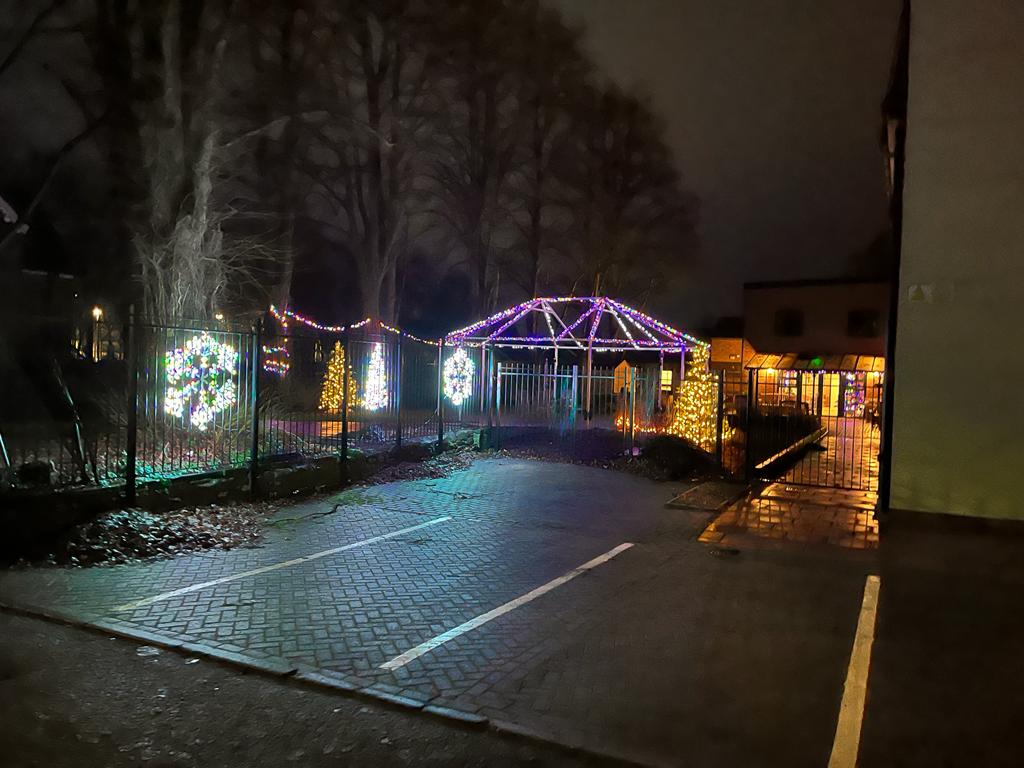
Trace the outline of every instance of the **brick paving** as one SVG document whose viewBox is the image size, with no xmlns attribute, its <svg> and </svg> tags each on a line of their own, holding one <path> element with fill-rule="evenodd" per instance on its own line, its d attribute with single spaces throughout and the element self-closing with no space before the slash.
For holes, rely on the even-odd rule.
<svg viewBox="0 0 1024 768">
<path fill-rule="evenodd" d="M 844 418 L 832 416 L 822 418 L 822 425 L 829 430 L 819 444 L 819 448 L 806 451 L 802 458 L 782 476 L 784 481 L 797 484 L 811 484 L 849 489 L 877 490 L 878 484 L 880 441 L 880 428 L 861 418 Z"/>
<path fill-rule="evenodd" d="M 821 544 L 854 549 L 877 549 L 879 545 L 878 523 L 874 518 L 875 492 L 857 491 L 789 485 L 784 483 L 773 483 L 754 496 L 733 504 L 712 521 L 698 538 L 702 543 L 741 548 L 790 544 Z"/>
<path fill-rule="evenodd" d="M 818 765 L 827 759 L 867 561 L 825 568 L 768 556 L 728 561 L 711 558 L 695 539 L 709 520 L 708 513 L 666 508 L 664 502 L 685 488 L 588 467 L 499 459 L 483 460 L 447 479 L 398 482 L 286 508 L 259 548 L 197 554 L 148 564 L 73 570 L 43 569 L 0 573 L 0 602 L 47 607 L 86 619 L 118 619 L 126 626 L 284 668 L 311 668 L 349 684 L 515 724 L 556 740 L 663 764 L 744 764 L 744 755 L 772 753 L 789 765 Z M 556 578 L 624 542 L 636 544 L 615 559 L 391 672 L 379 669 L 384 661 Z M 356 548 L 122 610 L 117 607 L 163 593 L 381 536 L 446 516 L 452 519 Z"/>
</svg>

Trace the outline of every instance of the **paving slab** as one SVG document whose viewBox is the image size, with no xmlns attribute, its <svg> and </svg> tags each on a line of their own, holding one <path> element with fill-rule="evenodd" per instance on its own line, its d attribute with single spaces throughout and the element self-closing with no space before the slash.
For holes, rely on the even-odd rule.
<svg viewBox="0 0 1024 768">
<path fill-rule="evenodd" d="M 332 511 L 335 499 L 320 500 L 283 510 L 259 548 L 196 554 L 159 562 L 106 568 L 25 570 L 0 573 L 0 602 L 45 607 L 87 620 L 102 617 L 174 643 L 305 675 L 324 685 L 332 678 L 407 707 L 456 712 L 475 722 L 501 722 L 567 744 L 656 764 L 754 765 L 751 756 L 772 754 L 788 765 L 821 765 L 827 758 L 868 559 L 836 561 L 755 552 L 727 560 L 712 557 L 696 539 L 711 515 L 664 506 L 680 488 L 606 470 L 499 458 L 480 461 L 447 479 L 400 482 L 367 489 Z M 429 640 L 557 579 L 625 543 L 634 544 L 606 562 L 392 670 L 380 665 Z M 431 523 L 398 536 L 393 532 Z"/>
</svg>

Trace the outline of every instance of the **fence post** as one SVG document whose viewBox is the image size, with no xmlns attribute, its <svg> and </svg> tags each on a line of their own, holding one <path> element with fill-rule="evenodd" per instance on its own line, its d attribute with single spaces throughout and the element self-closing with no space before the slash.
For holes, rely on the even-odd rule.
<svg viewBox="0 0 1024 768">
<path fill-rule="evenodd" d="M 129 306 L 127 362 L 128 381 L 127 386 L 128 408 L 127 415 L 125 489 L 125 504 L 130 507 L 135 505 L 137 485 L 137 433 L 138 411 L 138 334 L 136 323 L 134 304 Z"/>
<path fill-rule="evenodd" d="M 753 480 L 754 457 L 753 453 L 755 440 L 754 441 L 751 429 L 752 419 L 752 413 L 755 406 L 754 398 L 755 396 L 755 369 L 748 369 L 747 396 L 747 401 L 745 413 L 745 446 L 744 479 L 748 482 Z"/>
<path fill-rule="evenodd" d="M 250 375 L 251 433 L 250 474 L 250 493 L 252 498 L 258 498 L 257 478 L 258 474 L 258 461 L 260 441 L 259 429 L 260 425 L 259 400 L 259 372 L 261 364 L 262 346 L 262 318 L 258 318 L 253 325 L 251 336 L 252 350 L 251 358 Z"/>
<path fill-rule="evenodd" d="M 498 359 L 498 386 L 496 389 L 495 400 L 498 404 L 495 410 L 496 415 L 495 417 L 498 421 L 498 426 L 502 427 L 502 361 Z"/>
<path fill-rule="evenodd" d="M 725 371 L 718 371 L 718 403 L 715 413 L 715 458 L 718 462 L 719 469 L 722 465 L 722 426 L 725 422 L 725 413 L 723 413 L 725 404 Z"/>
<path fill-rule="evenodd" d="M 571 453 L 574 458 L 576 454 L 577 407 L 578 389 L 578 364 L 573 364 L 571 371 L 570 396 L 570 403 Z"/>
<path fill-rule="evenodd" d="M 494 373 L 493 368 L 494 356 L 493 349 L 489 356 L 484 351 L 484 356 L 486 371 L 486 381 L 484 393 L 484 407 L 486 410 L 486 423 L 489 439 L 493 437 L 492 432 L 493 424 L 492 398 L 494 389 Z"/>
<path fill-rule="evenodd" d="M 342 344 L 344 363 L 343 371 L 341 421 L 341 450 L 340 461 L 343 483 L 346 479 L 344 465 L 347 461 L 349 434 L 349 421 L 348 417 L 349 409 L 350 372 L 352 362 L 348 331 L 344 330 L 342 336 Z"/>
<path fill-rule="evenodd" d="M 396 428 L 396 450 L 401 448 L 402 444 L 402 399 L 401 395 L 402 385 L 402 359 L 403 351 L 402 336 L 399 334 L 397 338 L 397 369 L 395 379 L 396 417 L 397 421 Z"/>
<path fill-rule="evenodd" d="M 437 440 L 437 449 L 439 453 L 443 449 L 444 433 L 444 415 L 443 392 L 443 373 L 444 351 L 445 339 L 441 337 L 438 344 L 437 398 L 438 427 Z"/>
<path fill-rule="evenodd" d="M 633 456 L 635 445 L 635 429 L 636 407 L 636 385 L 637 381 L 636 374 L 636 367 L 630 366 L 630 380 L 631 384 L 630 388 L 629 407 L 629 436 L 630 456 Z"/>
</svg>

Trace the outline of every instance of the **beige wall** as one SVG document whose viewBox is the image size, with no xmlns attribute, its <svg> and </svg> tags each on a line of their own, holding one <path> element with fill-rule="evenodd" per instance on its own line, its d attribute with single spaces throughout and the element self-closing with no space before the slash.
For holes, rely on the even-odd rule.
<svg viewBox="0 0 1024 768">
<path fill-rule="evenodd" d="M 1024 144 L 1024 2 L 1020 0 L 929 0 L 913 4 L 910 50 L 910 79 L 900 307 L 898 323 L 891 507 L 895 508 L 1024 520 Z"/>
<path fill-rule="evenodd" d="M 775 354 L 802 353 L 813 355 L 852 354 L 880 356 L 885 352 L 884 327 L 888 312 L 888 286 L 884 283 L 841 283 L 837 284 L 758 287 L 744 287 L 744 333 L 758 352 Z M 847 336 L 849 310 L 876 310 L 879 314 L 880 334 L 869 339 Z M 778 309 L 799 309 L 804 313 L 803 332 L 800 337 L 776 336 L 775 331 L 775 314 Z"/>
</svg>

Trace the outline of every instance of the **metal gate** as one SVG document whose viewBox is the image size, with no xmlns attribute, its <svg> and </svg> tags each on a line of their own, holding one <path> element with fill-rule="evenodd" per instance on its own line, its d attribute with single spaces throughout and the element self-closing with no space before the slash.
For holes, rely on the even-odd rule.
<svg viewBox="0 0 1024 768">
<path fill-rule="evenodd" d="M 815 371 L 760 369 L 748 371 L 747 399 L 750 405 L 747 427 L 746 469 L 748 477 L 767 480 L 781 480 L 787 483 L 863 491 L 877 491 L 884 375 L 881 371 Z"/>
</svg>

